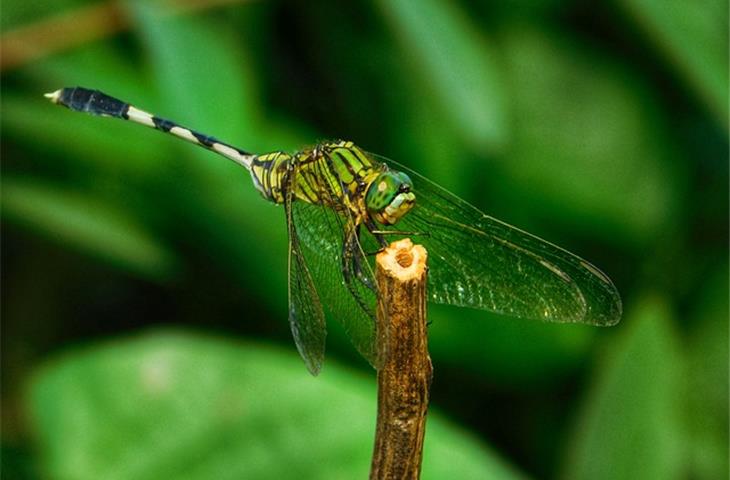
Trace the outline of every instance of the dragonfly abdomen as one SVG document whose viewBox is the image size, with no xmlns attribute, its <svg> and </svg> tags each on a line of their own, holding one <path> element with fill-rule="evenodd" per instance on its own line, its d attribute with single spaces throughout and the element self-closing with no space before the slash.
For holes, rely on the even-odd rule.
<svg viewBox="0 0 730 480">
<path fill-rule="evenodd" d="M 72 110 L 96 115 L 117 118 L 134 122 L 172 135 L 217 153 L 248 169 L 254 156 L 250 153 L 220 141 L 213 137 L 201 133 L 137 108 L 130 104 L 99 91 L 80 87 L 67 87 L 45 95 L 53 102 L 66 107 Z"/>
</svg>

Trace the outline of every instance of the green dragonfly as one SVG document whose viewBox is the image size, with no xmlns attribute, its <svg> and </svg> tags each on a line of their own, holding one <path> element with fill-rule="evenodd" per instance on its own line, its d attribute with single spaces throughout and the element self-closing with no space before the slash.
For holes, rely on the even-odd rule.
<svg viewBox="0 0 730 480">
<path fill-rule="evenodd" d="M 309 371 L 316 375 L 321 369 L 325 350 L 326 314 L 342 323 L 355 348 L 374 366 L 378 366 L 375 313 L 378 291 L 373 272 L 373 253 L 387 245 L 390 239 L 412 235 L 429 251 L 428 293 L 433 302 L 482 309 L 515 317 L 606 326 L 617 324 L 623 310 L 618 292 L 609 278 L 590 263 L 554 245 L 482 213 L 477 208 L 401 164 L 364 151 L 349 141 L 324 142 L 291 155 L 282 151 L 256 155 L 151 114 L 101 92 L 78 87 L 64 89 L 45 95 L 54 103 L 82 112 L 125 119 L 166 132 L 215 152 L 246 168 L 261 196 L 284 207 L 289 237 L 289 320 L 295 344 Z"/>
</svg>

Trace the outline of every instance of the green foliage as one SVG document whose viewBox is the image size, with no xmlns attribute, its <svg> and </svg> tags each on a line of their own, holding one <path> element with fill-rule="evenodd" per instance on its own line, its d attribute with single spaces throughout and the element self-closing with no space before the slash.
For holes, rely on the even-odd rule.
<svg viewBox="0 0 730 480">
<path fill-rule="evenodd" d="M 46 462 L 43 468 L 49 478 L 98 479 L 201 479 L 358 478 L 367 476 L 374 433 L 375 390 L 371 379 L 329 363 L 325 375 L 316 381 L 304 373 L 295 352 L 243 343 L 237 343 L 182 333 L 167 332 L 151 334 L 69 354 L 44 368 L 32 384 L 30 392 L 31 415 Z M 425 446 L 423 478 L 521 478 L 486 448 L 436 414 L 429 416 L 429 435 Z"/>
<path fill-rule="evenodd" d="M 689 356 L 686 387 L 688 399 L 689 415 L 685 420 L 688 431 L 683 434 L 691 441 L 690 456 L 690 471 L 694 478 L 706 479 L 721 478 L 728 470 L 729 460 L 726 447 L 729 443 L 728 424 L 728 367 L 727 314 L 729 306 L 727 299 L 728 286 L 727 265 L 721 265 L 708 282 L 708 287 L 699 300 L 697 310 L 693 314 L 695 327 L 688 340 Z"/>
<path fill-rule="evenodd" d="M 413 77 L 428 78 L 429 93 L 439 99 L 442 110 L 450 119 L 455 128 L 467 143 L 477 149 L 489 151 L 503 143 L 506 130 L 504 98 L 496 56 L 491 43 L 487 41 L 463 13 L 451 3 L 432 0 L 391 2 L 382 0 L 379 5 L 392 25 L 398 41 L 402 44 L 402 57 L 405 64 L 412 69 Z"/>
<path fill-rule="evenodd" d="M 575 251 L 601 267 L 616 283 L 627 307 L 625 319 L 614 329 L 542 324 L 449 307 L 430 307 L 430 342 L 435 371 L 432 411 L 427 430 L 424 478 L 515 478 L 523 471 L 536 478 L 724 478 L 728 470 L 728 325 L 727 4 L 717 0 L 700 2 L 624 0 L 615 4 L 521 0 L 495 5 L 478 2 L 244 2 L 182 14 L 169 9 L 170 2 L 129 1 L 122 3 L 132 26 L 120 33 L 45 56 L 3 73 L 1 88 L 3 287 L 3 467 L 29 476 L 41 471 L 51 478 L 220 478 L 224 475 L 282 479 L 290 464 L 304 478 L 355 478 L 367 472 L 375 415 L 374 380 L 335 321 L 330 327 L 323 375 L 313 380 L 296 356 L 287 325 L 286 234 L 282 209 L 263 201 L 242 169 L 205 151 L 130 123 L 75 114 L 49 104 L 41 94 L 68 85 L 96 88 L 250 151 L 290 150 L 328 138 L 344 137 L 422 172 L 487 212 Z M 9 0 L 3 3 L 2 30 L 31 25 L 94 3 L 68 0 L 46 4 Z M 160 333 L 129 339 L 127 335 L 154 323 L 202 333 Z"/>
<path fill-rule="evenodd" d="M 612 236 L 617 240 L 646 240 L 655 236 L 665 225 L 679 197 L 676 178 L 681 171 L 671 154 L 673 140 L 667 135 L 661 112 L 644 82 L 605 53 L 567 37 L 525 26 L 509 27 L 502 36 L 509 80 L 514 96 L 515 137 L 509 155 L 502 157 L 503 168 L 521 187 L 512 197 L 532 196 L 548 202 L 565 217 L 589 226 L 600 235 Z"/>
<path fill-rule="evenodd" d="M 670 326 L 671 316 L 665 303 L 658 298 L 648 297 L 634 309 L 634 316 L 627 319 L 630 324 L 605 355 L 605 365 L 595 379 L 595 384 L 586 401 L 586 407 L 579 419 L 578 427 L 569 456 L 564 479 L 641 479 L 656 478 L 669 479 L 682 478 L 683 460 L 680 445 L 681 432 L 680 413 L 681 401 L 679 380 L 684 372 L 684 359 L 679 352 L 676 335 Z"/>
<path fill-rule="evenodd" d="M 430 306 L 429 318 L 432 323 L 430 331 L 429 348 L 435 364 L 453 367 L 493 378 L 503 384 L 517 387 L 526 385 L 537 386 L 552 382 L 574 370 L 576 362 L 588 355 L 597 333 L 595 329 L 581 325 L 559 325 L 510 319 L 494 314 L 470 310 L 461 311 L 454 306 Z M 454 326 L 454 318 L 458 315 L 458 325 Z"/>
<path fill-rule="evenodd" d="M 168 275 L 175 263 L 173 254 L 137 222 L 131 214 L 113 206 L 101 203 L 98 198 L 91 198 L 78 192 L 51 186 L 29 179 L 21 179 L 5 176 L 3 180 L 2 197 L 3 213 L 6 218 L 66 243 L 73 247 L 104 258 L 123 268 L 127 268 L 142 274 L 154 276 Z"/>
<path fill-rule="evenodd" d="M 666 1 L 648 0 L 622 0 L 622 4 L 639 25 L 654 47 L 661 50 L 673 67 L 683 76 L 723 127 L 728 129 L 728 57 L 727 53 L 728 37 L 728 3 L 709 0 L 689 3 L 679 0 Z"/>
</svg>

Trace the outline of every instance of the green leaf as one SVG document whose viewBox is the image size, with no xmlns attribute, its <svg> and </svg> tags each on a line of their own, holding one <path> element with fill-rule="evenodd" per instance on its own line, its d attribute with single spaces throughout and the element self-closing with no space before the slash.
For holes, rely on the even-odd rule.
<svg viewBox="0 0 730 480">
<path fill-rule="evenodd" d="M 552 216 L 580 226 L 581 230 L 592 230 L 616 243 L 648 241 L 667 225 L 675 211 L 681 169 L 659 107 L 659 100 L 639 78 L 605 54 L 566 38 L 527 26 L 507 29 L 502 36 L 516 118 L 514 140 L 506 154 L 499 158 L 501 168 L 511 180 L 503 186 L 504 194 L 512 203 L 521 204 L 528 198 L 537 209 L 551 209 Z"/>
<path fill-rule="evenodd" d="M 34 96 L 11 94 L 5 95 L 2 101 L 3 109 L 2 126 L 4 131 L 20 142 L 41 153 L 29 156 L 34 164 L 42 168 L 56 167 L 61 163 L 82 176 L 97 175 L 124 175 L 127 180 L 146 178 L 159 173 L 159 167 L 165 164 L 161 161 L 167 156 L 159 152 L 159 140 L 156 133 L 142 131 L 141 127 L 120 121 L 80 114 L 53 105 L 45 99 L 40 91 Z"/>
<path fill-rule="evenodd" d="M 36 377 L 31 386 L 28 406 L 46 473 L 50 478 L 134 480 L 173 478 L 196 479 L 364 478 L 368 473 L 373 440 L 376 403 L 374 378 L 357 376 L 329 362 L 318 379 L 309 376 L 292 348 L 287 351 L 166 331 L 75 352 L 48 364 Z M 436 415 L 429 415 L 422 478 L 498 478 L 507 480 L 521 477 L 494 453 Z"/>
<path fill-rule="evenodd" d="M 471 20 L 453 3 L 439 0 L 403 0 L 394 2 L 382 0 L 378 3 L 402 47 L 402 62 L 410 67 L 411 81 L 422 84 L 438 101 L 446 119 L 466 142 L 478 151 L 493 151 L 503 145 L 507 132 L 504 91 L 495 51 L 491 43 L 487 41 Z"/>
<path fill-rule="evenodd" d="M 105 203 L 101 198 L 43 183 L 37 180 L 26 179 L 4 176 L 2 180 L 2 213 L 5 219 L 32 229 L 66 245 L 106 260 L 120 267 L 151 277 L 163 277 L 171 274 L 176 264 L 173 254 L 127 212 L 117 206 Z"/>
<path fill-rule="evenodd" d="M 398 68 L 385 68 L 381 73 L 380 81 L 394 90 L 402 93 L 392 96 L 387 103 L 389 110 L 387 117 L 397 118 L 397 124 L 394 129 L 395 140 L 392 151 L 388 151 L 386 155 L 392 155 L 394 160 L 401 161 L 429 178 L 436 179 L 442 187 L 455 191 L 463 191 L 465 180 L 469 178 L 467 166 L 470 159 L 469 149 L 457 132 L 450 128 L 444 128 L 443 117 L 434 113 L 439 108 L 427 99 L 432 97 L 429 86 L 423 83 L 413 81 L 408 72 Z M 391 61 L 397 65 L 397 58 Z"/>
<path fill-rule="evenodd" d="M 552 324 L 502 316 L 483 311 L 429 304 L 429 347 L 434 364 L 456 368 L 462 371 L 470 371 L 499 384 L 517 387 L 538 388 L 552 383 L 578 368 L 585 359 L 596 335 L 601 335 L 609 331 L 582 325 Z"/>
<path fill-rule="evenodd" d="M 52 3 L 42 3 L 28 2 L 21 0 L 5 0 L 3 3 L 3 13 L 0 17 L 0 26 L 4 32 L 12 28 L 20 28 L 25 27 L 34 22 L 46 20 L 62 12 L 67 12 L 84 4 L 84 0 L 59 0 Z"/>
<path fill-rule="evenodd" d="M 157 82 L 157 89 L 168 105 L 170 118 L 197 130 L 212 134 L 221 139 L 250 151 L 256 151 L 266 144 L 257 135 L 261 126 L 259 96 L 255 82 L 255 75 L 247 52 L 242 44 L 236 42 L 231 28 L 226 28 L 226 24 L 216 24 L 204 17 L 177 16 L 166 14 L 164 7 L 147 2 L 129 2 L 136 21 L 137 31 L 149 56 L 152 73 Z"/>
<path fill-rule="evenodd" d="M 699 299 L 697 311 L 694 315 L 691 324 L 694 328 L 688 339 L 689 353 L 688 391 L 689 407 L 688 425 L 689 429 L 691 478 L 708 480 L 726 477 L 729 471 L 728 448 L 729 441 L 728 424 L 728 400 L 729 396 L 728 379 L 728 270 L 726 261 L 722 264 L 714 276 L 707 280 L 703 296 Z"/>
<path fill-rule="evenodd" d="M 79 114 L 51 104 L 42 94 L 64 87 L 81 86 L 104 91 L 109 94 L 156 113 L 155 104 L 146 80 L 129 58 L 107 44 L 95 44 L 46 58 L 23 68 L 23 73 L 37 82 L 24 84 L 23 95 L 11 89 L 3 89 L 2 108 L 2 128 L 9 136 L 30 146 L 42 154 L 33 156 L 33 162 L 43 168 L 55 168 L 61 163 L 80 175 L 107 176 L 123 175 L 126 180 L 150 179 L 163 175 L 168 164 L 162 160 L 169 157 L 169 145 L 174 144 L 174 140 L 128 122 Z"/>
<path fill-rule="evenodd" d="M 140 35 L 149 54 L 162 98 L 166 101 L 171 119 L 250 151 L 260 152 L 262 146 L 275 141 L 261 134 L 254 72 L 241 45 L 235 43 L 231 32 L 223 25 L 214 25 L 208 18 L 164 16 L 160 7 L 146 3 L 134 2 L 133 7 Z M 271 306 L 285 320 L 284 309 L 278 308 L 286 297 L 286 228 L 282 210 L 267 203 L 255 189 L 248 173 L 224 158 L 178 141 L 180 155 L 190 158 L 179 171 L 179 200 L 189 223 L 200 236 L 199 240 L 216 260 L 251 285 L 251 289 Z"/>
<path fill-rule="evenodd" d="M 574 480 L 589 479 L 668 479 L 681 478 L 684 464 L 681 455 L 682 434 L 680 418 L 681 396 L 680 380 L 683 373 L 684 359 L 679 353 L 677 339 L 671 325 L 671 316 L 665 302 L 655 297 L 648 297 L 636 306 L 620 327 L 621 331 L 614 345 L 606 352 L 605 361 L 598 373 L 579 420 L 562 478 Z"/>
<path fill-rule="evenodd" d="M 673 68 L 677 70 L 722 125 L 728 128 L 728 2 L 721 0 L 686 1 L 682 0 L 622 0 L 622 4 L 635 19 L 653 44 L 664 53 Z"/>
</svg>

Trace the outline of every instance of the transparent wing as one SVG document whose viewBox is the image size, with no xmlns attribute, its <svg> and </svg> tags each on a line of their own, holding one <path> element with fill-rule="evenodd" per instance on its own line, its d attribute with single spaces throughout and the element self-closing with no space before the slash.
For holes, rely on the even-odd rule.
<svg viewBox="0 0 730 480">
<path fill-rule="evenodd" d="M 295 201 L 292 206 L 294 223 L 301 239 L 307 262 L 312 270 L 317 289 L 322 295 L 326 312 L 343 326 L 350 340 L 356 348 L 374 367 L 378 367 L 377 354 L 375 311 L 377 301 L 376 284 L 371 263 L 363 249 L 361 239 L 375 243 L 369 234 L 360 236 L 356 222 L 350 210 L 341 205 L 341 197 L 337 192 L 345 191 L 347 187 L 336 175 L 336 169 L 330 168 L 326 170 L 322 163 L 317 163 L 318 192 L 325 206 Z"/>
<path fill-rule="evenodd" d="M 293 219 L 301 244 L 303 254 L 310 269 L 316 288 L 320 292 L 324 308 L 328 316 L 341 324 L 353 345 L 372 365 L 377 367 L 377 361 L 375 335 L 375 316 L 376 294 L 355 277 L 347 283 L 343 274 L 342 263 L 343 243 L 348 220 L 328 207 L 301 202 L 294 202 L 292 206 Z M 366 262 L 368 272 L 373 272 L 368 260 L 359 247 L 361 261 Z"/>
<path fill-rule="evenodd" d="M 622 310 L 621 300 L 616 289 L 608 277 L 588 262 L 548 242 L 486 215 L 470 204 L 406 167 L 377 155 L 370 154 L 374 159 L 406 172 L 412 179 L 416 196 L 415 206 L 394 228 L 403 231 L 423 233 L 413 239 L 427 248 L 429 259 L 429 294 L 432 301 L 487 310 L 512 316 L 558 322 L 573 322 L 604 326 L 613 325 L 619 321 Z"/>
<path fill-rule="evenodd" d="M 284 204 L 286 213 L 289 241 L 289 321 L 295 344 L 309 371 L 314 375 L 318 374 L 323 363 L 325 351 L 326 325 L 322 305 L 304 254 L 302 250 L 298 232 L 295 225 L 293 196 L 288 188 Z"/>
</svg>

